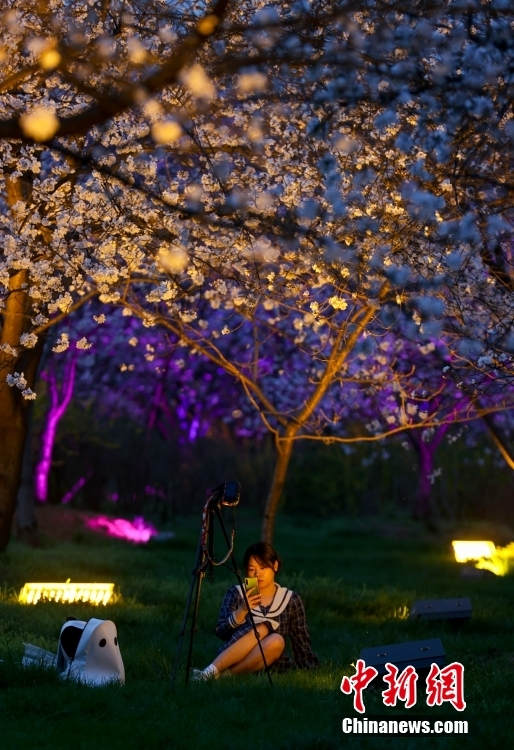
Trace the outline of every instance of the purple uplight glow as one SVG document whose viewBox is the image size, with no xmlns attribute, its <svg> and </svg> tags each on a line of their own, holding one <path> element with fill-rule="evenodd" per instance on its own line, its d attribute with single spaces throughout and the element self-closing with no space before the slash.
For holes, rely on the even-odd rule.
<svg viewBox="0 0 514 750">
<path fill-rule="evenodd" d="M 135 517 L 133 521 L 121 518 L 112 519 L 105 516 L 96 516 L 86 521 L 86 526 L 91 529 L 97 531 L 104 531 L 110 536 L 124 539 L 136 543 L 146 543 L 154 536 L 158 533 L 156 528 L 141 516 Z"/>
<path fill-rule="evenodd" d="M 88 476 L 83 476 L 79 478 L 75 484 L 73 485 L 69 491 L 65 493 L 61 500 L 61 504 L 66 504 L 70 503 L 73 498 L 77 493 L 86 483 L 91 475 L 86 475 Z"/>
<path fill-rule="evenodd" d="M 50 407 L 41 437 L 42 446 L 40 459 L 35 470 L 35 494 L 38 502 L 46 502 L 48 497 L 48 483 L 52 462 L 52 458 L 58 424 L 66 411 L 72 397 L 75 382 L 77 353 L 74 349 L 71 358 L 67 365 L 60 389 L 54 371 L 50 370 L 42 374 L 42 378 L 48 381 Z"/>
<path fill-rule="evenodd" d="M 46 502 L 48 493 L 48 477 L 49 475 L 58 422 L 61 416 L 60 409 L 50 410 L 42 437 L 42 448 L 40 461 L 38 462 L 35 473 L 35 481 L 36 497 L 39 502 Z"/>
<path fill-rule="evenodd" d="M 197 438 L 198 432 L 200 425 L 200 421 L 196 416 L 192 421 L 189 430 L 188 437 L 190 442 L 194 442 Z"/>
<path fill-rule="evenodd" d="M 154 487 L 150 485 L 146 485 L 144 489 L 144 491 L 145 495 L 154 496 L 164 499 L 165 499 L 166 496 L 164 492 L 159 488 Z"/>
</svg>

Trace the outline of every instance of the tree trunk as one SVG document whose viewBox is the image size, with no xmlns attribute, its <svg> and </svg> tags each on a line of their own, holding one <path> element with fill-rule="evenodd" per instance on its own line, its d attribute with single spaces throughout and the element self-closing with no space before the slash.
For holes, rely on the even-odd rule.
<svg viewBox="0 0 514 750">
<path fill-rule="evenodd" d="M 37 520 L 35 512 L 34 469 L 35 448 L 34 443 L 34 401 L 26 406 L 26 435 L 22 461 L 22 465 L 20 482 L 15 513 L 16 533 L 19 539 L 26 542 L 32 546 L 39 544 Z M 48 347 L 45 342 L 46 337 L 41 337 L 36 350 L 33 354 L 33 363 L 28 367 L 36 373 L 31 378 L 36 384 L 48 353 Z"/>
<path fill-rule="evenodd" d="M 43 350 L 43 340 L 42 336 L 34 349 L 23 349 L 19 355 L 13 351 L 19 349 L 21 336 L 29 327 L 30 322 L 31 302 L 27 289 L 30 283 L 28 270 L 24 269 L 11 274 L 9 281 L 9 289 L 1 315 L 0 344 L 4 345 L 4 351 L 0 350 L 0 551 L 6 548 L 9 541 L 20 483 L 27 432 L 27 419 L 30 408 L 30 401 L 25 400 L 16 386 L 10 387 L 5 380 L 9 373 L 18 372 L 23 374 L 27 382 L 27 387 L 33 389 Z M 6 176 L 5 183 L 7 203 L 15 224 L 21 224 L 25 219 L 25 213 L 32 200 L 32 175 L 28 174 L 20 176 Z"/>
<path fill-rule="evenodd" d="M 37 532 L 37 521 L 35 513 L 34 500 L 33 465 L 33 406 L 30 406 L 27 412 L 27 429 L 23 454 L 20 484 L 17 497 L 16 514 L 16 534 L 19 539 L 28 543 L 34 546 L 38 543 Z"/>
<path fill-rule="evenodd" d="M 20 485 L 23 458 L 27 433 L 27 416 L 29 405 L 24 400 L 17 388 L 9 387 L 3 378 L 0 378 L 0 551 L 6 548 L 8 543 Z M 42 347 L 38 347 L 24 354 L 17 363 L 18 367 L 22 367 L 29 387 L 33 388 Z"/>
<path fill-rule="evenodd" d="M 430 442 L 423 441 L 423 433 L 416 435 L 410 430 L 407 435 L 417 455 L 418 459 L 419 472 L 418 489 L 413 511 L 414 518 L 422 520 L 431 525 L 434 518 L 432 502 L 432 484 L 430 477 L 433 471 L 435 460 L 435 455 L 438 448 L 450 427 L 450 423 L 440 425 L 432 436 Z"/>
<path fill-rule="evenodd" d="M 277 511 L 282 492 L 285 484 L 287 473 L 293 449 L 293 434 L 286 433 L 287 437 L 279 439 L 277 443 L 277 454 L 274 471 L 271 484 L 264 511 L 261 537 L 264 542 L 272 543 Z"/>
<path fill-rule="evenodd" d="M 349 337 L 344 326 L 338 331 L 323 374 L 317 383 L 310 397 L 306 399 L 302 407 L 296 415 L 293 422 L 285 429 L 285 435 L 276 439 L 277 451 L 277 457 L 271 486 L 265 508 L 261 536 L 264 541 L 271 543 L 273 536 L 277 510 L 285 482 L 293 448 L 294 439 L 309 419 L 321 402 L 330 386 L 341 370 L 343 364 L 354 347 L 359 337 L 374 317 L 376 310 L 374 304 L 358 310 L 352 317 Z M 386 294 L 388 286 L 384 285 L 380 293 L 381 298 Z"/>
<path fill-rule="evenodd" d="M 514 457 L 512 456 L 508 446 L 499 431 L 490 415 L 484 415 L 482 419 L 487 429 L 489 436 L 504 459 L 509 468 L 514 470 Z"/>
<path fill-rule="evenodd" d="M 25 401 L 18 388 L 9 386 L 6 381 L 6 375 L 14 370 L 23 373 L 29 388 L 33 388 L 43 343 L 39 342 L 35 349 L 25 350 L 17 359 L 10 358 L 4 353 L 0 351 L 0 550 L 5 549 L 9 541 L 20 481 L 22 462 L 27 431 L 27 413 L 30 403 Z M 22 271 L 11 278 L 9 293 L 2 317 L 2 325 L 0 343 L 8 344 L 13 348 L 18 348 L 20 335 L 23 333 L 29 302 L 26 292 L 22 291 L 26 282 L 26 272 Z"/>
<path fill-rule="evenodd" d="M 12 520 L 15 508 L 21 470 L 23 452 L 26 430 L 23 411 L 19 402 L 21 398 L 18 392 L 8 386 L 3 380 L 0 384 L 0 550 L 6 549 L 10 536 Z"/>
<path fill-rule="evenodd" d="M 417 446 L 419 465 L 419 473 L 418 488 L 415 506 L 415 517 L 428 522 L 432 514 L 432 486 L 430 478 L 433 468 L 433 452 L 430 445 L 420 440 Z"/>
</svg>

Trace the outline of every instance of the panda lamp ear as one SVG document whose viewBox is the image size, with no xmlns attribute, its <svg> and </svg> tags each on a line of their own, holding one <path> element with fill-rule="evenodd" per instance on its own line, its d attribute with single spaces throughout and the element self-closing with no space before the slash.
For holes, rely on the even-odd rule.
<svg viewBox="0 0 514 750">
<path fill-rule="evenodd" d="M 57 659 L 56 666 L 59 673 L 65 676 L 73 661 L 81 638 L 87 623 L 86 621 L 76 620 L 73 618 L 68 618 L 61 628 L 57 652 Z"/>
<path fill-rule="evenodd" d="M 81 683 L 92 686 L 103 685 L 112 682 L 125 683 L 125 672 L 118 641 L 116 626 L 112 621 L 93 618 L 86 623 L 76 647 L 76 651 L 67 668 L 66 673 L 61 673 L 61 677 L 67 677 Z"/>
</svg>

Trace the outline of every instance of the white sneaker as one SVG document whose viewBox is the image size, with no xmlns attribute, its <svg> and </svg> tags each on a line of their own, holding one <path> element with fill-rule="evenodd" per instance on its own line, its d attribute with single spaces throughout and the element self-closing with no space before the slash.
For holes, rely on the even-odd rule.
<svg viewBox="0 0 514 750">
<path fill-rule="evenodd" d="M 208 681 L 216 679 L 217 675 L 215 671 L 207 669 L 202 670 L 198 669 L 192 669 L 191 676 L 191 681 Z"/>
</svg>

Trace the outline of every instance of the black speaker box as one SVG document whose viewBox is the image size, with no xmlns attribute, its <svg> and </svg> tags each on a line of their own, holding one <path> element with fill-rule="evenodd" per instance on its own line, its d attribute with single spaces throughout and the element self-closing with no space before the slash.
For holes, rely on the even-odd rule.
<svg viewBox="0 0 514 750">
<path fill-rule="evenodd" d="M 472 613 L 472 608 L 470 598 L 464 598 L 435 599 L 427 600 L 418 600 L 414 602 L 411 608 L 410 615 L 410 619 L 435 620 L 469 620 Z"/>
<path fill-rule="evenodd" d="M 362 649 L 359 657 L 365 661 L 366 665 L 375 667 L 380 675 L 386 674 L 385 664 L 389 662 L 395 665 L 400 671 L 410 665 L 423 672 L 429 670 L 432 662 L 441 667 L 445 665 L 446 659 L 444 647 L 440 639 L 430 639 L 421 641 L 415 641 L 371 647 Z"/>
</svg>

